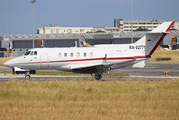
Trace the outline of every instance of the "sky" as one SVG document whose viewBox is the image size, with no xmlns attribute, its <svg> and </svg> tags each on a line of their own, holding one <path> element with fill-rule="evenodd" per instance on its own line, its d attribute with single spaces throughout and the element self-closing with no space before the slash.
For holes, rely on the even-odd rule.
<svg viewBox="0 0 179 120">
<path fill-rule="evenodd" d="M 58 24 L 62 27 L 70 26 L 77 27 L 103 27 L 105 26 L 110 27 L 114 27 L 114 19 L 122 19 L 125 21 L 131 20 L 131 0 L 37 0 L 34 4 L 34 33 L 36 33 L 37 29 L 44 25 L 52 24 L 53 25 Z M 0 35 L 21 34 L 32 34 L 32 3 L 27 0 L 0 0 Z M 159 20 L 174 21 L 176 20 L 179 21 L 179 0 L 133 0 L 133 21 L 140 21 L 145 20 L 150 21 L 153 19 Z"/>
</svg>

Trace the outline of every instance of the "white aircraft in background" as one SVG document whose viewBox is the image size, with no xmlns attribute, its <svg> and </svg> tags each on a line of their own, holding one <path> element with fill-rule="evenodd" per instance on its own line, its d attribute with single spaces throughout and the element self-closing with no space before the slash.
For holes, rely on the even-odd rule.
<svg viewBox="0 0 179 120">
<path fill-rule="evenodd" d="M 62 48 L 38 48 L 32 49 L 28 51 L 23 55 L 19 57 L 10 60 L 4 63 L 4 65 L 11 68 L 15 74 L 22 73 L 26 73 L 25 79 L 30 79 L 30 74 L 35 74 L 36 70 L 50 70 L 55 69 L 55 70 L 71 72 L 77 73 L 88 74 L 95 74 L 95 79 L 101 79 L 103 73 L 109 73 L 110 70 L 121 68 L 129 66 L 139 68 L 143 68 L 146 64 L 157 47 L 163 39 L 168 33 L 174 22 L 164 22 L 156 28 L 150 32 L 149 32 L 144 36 L 136 42 L 132 44 L 122 44 L 94 45 L 94 47 L 82 47 L 76 48 L 78 47 Z"/>
</svg>

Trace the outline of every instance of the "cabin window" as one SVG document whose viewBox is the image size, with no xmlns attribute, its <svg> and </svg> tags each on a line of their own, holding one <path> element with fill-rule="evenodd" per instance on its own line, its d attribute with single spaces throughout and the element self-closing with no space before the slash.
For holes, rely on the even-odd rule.
<svg viewBox="0 0 179 120">
<path fill-rule="evenodd" d="M 58 53 L 58 56 L 61 57 L 61 53 Z"/>
<path fill-rule="evenodd" d="M 78 51 L 77 56 L 78 57 L 80 57 L 80 53 Z"/>
<path fill-rule="evenodd" d="M 34 51 L 34 55 L 37 55 L 37 51 Z"/>
<path fill-rule="evenodd" d="M 27 51 L 24 55 L 29 55 L 31 51 Z"/>
<path fill-rule="evenodd" d="M 86 55 L 88 54 L 84 53 L 84 57 L 88 56 Z"/>
<path fill-rule="evenodd" d="M 67 53 L 64 53 L 64 57 L 67 57 Z"/>
<path fill-rule="evenodd" d="M 94 56 L 93 55 L 92 51 L 90 54 L 90 57 Z"/>
<path fill-rule="evenodd" d="M 70 53 L 70 56 L 73 57 L 73 53 Z"/>
</svg>

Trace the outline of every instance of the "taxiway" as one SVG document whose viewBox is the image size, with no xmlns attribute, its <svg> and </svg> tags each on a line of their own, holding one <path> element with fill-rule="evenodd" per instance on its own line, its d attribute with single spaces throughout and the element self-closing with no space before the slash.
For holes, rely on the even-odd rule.
<svg viewBox="0 0 179 120">
<path fill-rule="evenodd" d="M 174 79 L 178 79 L 179 77 L 179 63 L 177 62 L 174 63 L 170 62 L 148 62 L 146 66 L 143 68 L 123 68 L 109 71 L 111 72 L 109 73 L 125 73 L 130 75 L 126 77 L 123 76 L 119 77 L 103 77 L 102 80 L 163 80 Z M 87 78 L 93 80 L 94 78 L 90 76 L 86 77 L 87 76 L 69 76 L 51 75 L 31 75 L 31 79 L 34 80 L 66 80 L 74 78 L 79 79 L 85 79 Z M 20 75 L 4 74 L 0 74 L 0 80 L 2 81 L 12 79 L 19 79 L 24 80 L 24 75 Z M 11 69 L 6 67 L 0 67 L 0 71 L 2 72 L 7 71 L 11 71 Z M 164 73 L 165 71 L 169 71 L 170 72 L 167 77 Z"/>
</svg>

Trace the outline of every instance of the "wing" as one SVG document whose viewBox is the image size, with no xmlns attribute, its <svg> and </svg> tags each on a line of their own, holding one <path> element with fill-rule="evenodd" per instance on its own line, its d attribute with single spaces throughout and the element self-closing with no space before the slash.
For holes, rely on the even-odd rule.
<svg viewBox="0 0 179 120">
<path fill-rule="evenodd" d="M 77 73 L 90 74 L 95 73 L 99 73 L 108 72 L 110 70 L 110 66 L 112 66 L 112 64 L 108 64 L 104 63 L 102 64 L 98 64 L 86 65 L 82 65 L 70 68 L 72 69 L 72 72 Z"/>
</svg>

